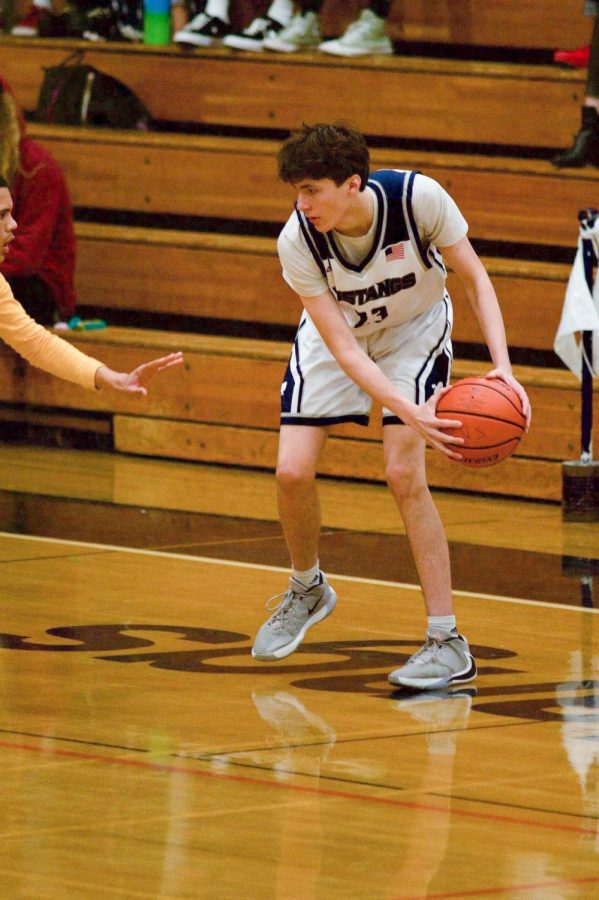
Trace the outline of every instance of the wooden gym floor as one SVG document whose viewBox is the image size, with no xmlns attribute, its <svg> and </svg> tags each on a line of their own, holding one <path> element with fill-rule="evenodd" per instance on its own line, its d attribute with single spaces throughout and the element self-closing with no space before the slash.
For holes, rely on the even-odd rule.
<svg viewBox="0 0 599 900">
<path fill-rule="evenodd" d="M 256 663 L 249 655 L 253 634 L 266 616 L 265 600 L 286 587 L 287 561 L 275 511 L 272 475 L 84 452 L 7 446 L 0 448 L 0 649 L 1 873 L 3 898 L 243 898 L 297 900 L 370 900 L 449 897 L 588 898 L 599 896 L 599 647 L 592 577 L 599 571 L 599 525 L 563 523 L 559 506 L 445 494 L 435 495 L 451 541 L 459 628 L 468 636 L 479 664 L 479 679 L 454 691 L 421 695 L 390 691 L 385 676 L 422 642 L 423 609 L 401 523 L 383 486 L 322 481 L 324 532 L 321 559 L 340 595 L 336 614 L 311 632 L 300 651 L 277 664 Z"/>
</svg>

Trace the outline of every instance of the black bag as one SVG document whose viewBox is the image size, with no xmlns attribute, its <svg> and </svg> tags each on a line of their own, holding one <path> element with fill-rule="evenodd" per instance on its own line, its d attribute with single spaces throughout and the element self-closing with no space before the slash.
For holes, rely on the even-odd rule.
<svg viewBox="0 0 599 900">
<path fill-rule="evenodd" d="M 69 56 L 58 66 L 44 68 L 44 76 L 39 95 L 35 118 L 38 122 L 59 124 L 101 126 L 115 128 L 147 130 L 152 122 L 148 110 L 130 88 L 110 75 L 101 72 L 92 66 L 82 63 L 84 52 L 79 50 Z"/>
</svg>

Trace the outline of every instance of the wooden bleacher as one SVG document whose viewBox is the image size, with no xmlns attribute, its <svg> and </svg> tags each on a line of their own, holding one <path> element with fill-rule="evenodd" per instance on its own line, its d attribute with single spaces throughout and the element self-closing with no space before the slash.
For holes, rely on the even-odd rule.
<svg viewBox="0 0 599 900">
<path fill-rule="evenodd" d="M 578 127 L 578 109 L 584 93 L 584 74 L 577 70 L 565 70 L 555 66 L 398 56 L 369 57 L 355 61 L 314 53 L 292 54 L 237 54 L 224 48 L 183 53 L 175 48 L 159 49 L 139 45 L 105 44 L 57 40 L 0 38 L 1 68 L 25 111 L 35 110 L 43 66 L 58 65 L 72 47 L 85 49 L 87 62 L 127 83 L 141 98 L 157 120 L 239 128 L 293 129 L 309 114 L 310 121 L 350 120 L 367 135 L 443 142 L 469 142 L 543 148 L 561 147 Z M 156 91 L 158 68 L 161 83 L 169 87 Z"/>
<path fill-rule="evenodd" d="M 216 234 L 79 223 L 76 227 L 78 250 L 77 291 L 87 305 L 109 309 L 166 314 L 290 326 L 298 324 L 299 301 L 282 279 L 274 238 Z M 501 298 L 512 347 L 546 350 L 551 345 L 560 320 L 565 284 L 571 268 L 565 264 L 524 261 L 487 257 L 484 262 Z M 465 343 L 481 343 L 480 331 L 458 279 L 450 272 L 448 283 L 455 310 L 454 340 Z M 173 273 L 176 273 L 176 291 L 173 287 Z"/>
<path fill-rule="evenodd" d="M 40 371 L 14 365 L 14 354 L 5 348 L 0 349 L 0 398 L 4 403 L 29 404 L 35 408 L 58 409 L 72 419 L 77 410 L 105 414 L 112 418 L 115 449 L 122 452 L 272 469 L 276 456 L 279 387 L 289 348 L 278 342 L 112 327 L 100 332 L 85 332 L 71 336 L 72 343 L 118 370 L 129 369 L 161 353 L 182 349 L 185 354 L 184 372 L 156 384 L 147 402 L 121 395 L 95 394 L 57 380 Z M 475 471 L 447 462 L 431 450 L 427 458 L 431 485 L 557 501 L 561 491 L 561 460 L 577 454 L 572 437 L 578 431 L 577 384 L 569 373 L 517 366 L 516 373 L 529 392 L 537 421 L 522 443 L 520 452 L 499 467 Z M 383 481 L 380 416 L 375 413 L 367 430 L 354 425 L 337 426 L 319 471 L 324 474 Z M 485 364 L 456 361 L 455 378 L 487 371 Z"/>
<path fill-rule="evenodd" d="M 35 107 L 43 65 L 55 65 L 74 47 L 83 46 L 88 61 L 131 85 L 162 124 L 161 132 L 139 133 L 31 124 L 30 134 L 50 148 L 65 170 L 77 209 L 93 209 L 96 221 L 79 221 L 77 287 L 82 304 L 115 313 L 134 313 L 142 324 L 155 315 L 173 315 L 227 321 L 292 327 L 298 316 L 298 302 L 281 279 L 272 231 L 290 214 L 291 190 L 276 180 L 275 154 L 279 142 L 268 135 L 295 127 L 302 120 L 349 118 L 375 140 L 373 167 L 417 168 L 441 182 L 457 200 L 469 220 L 471 237 L 490 246 L 485 262 L 501 297 L 511 346 L 524 352 L 551 351 L 570 265 L 563 260 L 576 244 L 578 208 L 593 204 L 598 178 L 597 169 L 558 171 L 546 160 L 552 148 L 566 146 L 577 127 L 585 74 L 545 65 L 469 59 L 399 56 L 348 61 L 308 53 L 285 57 L 214 50 L 184 54 L 173 48 L 0 38 L 1 69 L 30 115 Z M 279 386 L 289 347 L 275 341 L 110 326 L 104 331 L 70 335 L 72 341 L 120 371 L 173 348 L 186 351 L 185 371 L 158 385 L 147 402 L 89 394 L 23 366 L 6 347 L 0 353 L 0 397 L 18 417 L 112 433 L 117 451 L 272 469 L 276 450 Z M 561 369 L 530 366 L 518 367 L 517 373 L 532 397 L 536 424 L 515 455 L 499 467 L 473 472 L 429 453 L 430 480 L 435 486 L 558 501 L 561 495 L 561 460 L 578 458 L 579 390 L 575 377 Z M 575 2 L 537 0 L 524 4 L 504 0 L 492 5 L 453 1 L 430 3 L 407 0 L 393 7 L 389 27 L 395 40 L 488 47 L 543 48 L 584 44 L 589 26 Z M 321 466 L 323 474 L 383 480 L 377 414 L 369 428 L 337 427 Z M 479 345 L 480 333 L 455 277 L 449 277 L 456 313 L 455 341 Z M 361 5 L 327 2 L 322 18 L 325 34 L 337 33 Z M 486 371 L 485 363 L 457 360 L 454 377 Z M 134 224 L 114 224 L 112 214 L 124 211 Z M 169 227 L 146 224 L 165 215 L 173 219 Z M 181 124 L 197 126 L 197 133 L 182 132 Z"/>
<path fill-rule="evenodd" d="M 252 222 L 283 223 L 288 216 L 292 205 L 292 189 L 276 180 L 276 141 L 173 134 L 144 134 L 98 129 L 33 125 L 29 133 L 50 149 L 66 173 L 75 205 L 110 210 L 223 218 Z M 592 196 L 597 179 L 596 170 L 590 168 L 558 170 L 545 160 L 434 152 L 373 149 L 372 168 L 400 168 L 417 169 L 441 182 L 466 212 L 472 236 L 478 239 L 568 247 L 575 245 L 577 234 L 577 214 L 584 197 Z M 232 179 L 239 180 L 239 190 L 231 190 Z"/>
<path fill-rule="evenodd" d="M 557 44 L 564 47 L 576 47 L 588 42 L 590 22 L 581 15 L 581 4 L 567 0 L 527 0 L 521 3 L 510 0 L 495 0 L 477 3 L 470 0 L 395 0 L 391 5 L 388 26 L 390 34 L 397 40 L 456 45 L 498 46 L 516 48 L 553 48 Z M 325 0 L 321 16 L 322 30 L 326 35 L 338 35 L 364 3 L 359 0 Z"/>
</svg>

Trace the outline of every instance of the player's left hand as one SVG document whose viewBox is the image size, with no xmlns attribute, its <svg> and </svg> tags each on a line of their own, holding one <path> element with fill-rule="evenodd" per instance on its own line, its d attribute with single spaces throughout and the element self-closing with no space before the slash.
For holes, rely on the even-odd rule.
<svg viewBox="0 0 599 900">
<path fill-rule="evenodd" d="M 511 371 L 500 368 L 496 368 L 484 376 L 485 378 L 494 379 L 494 378 L 503 380 L 506 383 L 516 392 L 521 402 L 523 412 L 526 418 L 526 432 L 529 429 L 531 420 L 532 411 L 529 399 L 524 389 L 514 377 Z"/>
<path fill-rule="evenodd" d="M 141 365 L 128 374 L 116 372 L 105 366 L 100 366 L 96 372 L 96 388 L 108 387 L 115 390 L 147 397 L 149 385 L 157 374 L 173 367 L 181 365 L 183 361 L 183 352 L 176 352 Z"/>
</svg>

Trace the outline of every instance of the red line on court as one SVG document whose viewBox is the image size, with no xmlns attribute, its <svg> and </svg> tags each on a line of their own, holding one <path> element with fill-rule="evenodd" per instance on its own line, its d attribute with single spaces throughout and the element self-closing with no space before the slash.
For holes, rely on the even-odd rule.
<svg viewBox="0 0 599 900">
<path fill-rule="evenodd" d="M 335 799 L 345 799 L 409 809 L 430 811 L 455 816 L 522 826 L 531 826 L 537 828 L 569 833 L 588 834 L 588 829 L 580 826 L 556 823 L 543 823 L 536 820 L 483 812 L 449 809 L 434 804 L 401 800 L 397 798 L 371 796 L 355 792 L 335 790 L 327 788 L 288 784 L 243 775 L 199 770 L 185 766 L 156 763 L 140 759 L 131 759 L 37 746 L 4 741 L 0 741 L 0 747 L 92 762 L 99 762 L 134 767 L 139 769 L 186 774 L 191 776 L 284 790 L 292 793 L 317 795 L 323 797 Z M 448 898 L 456 895 L 434 895 Z"/>
<path fill-rule="evenodd" d="M 545 889 L 555 887 L 560 887 L 570 885 L 595 883 L 599 882 L 599 876 L 593 877 L 554 880 L 550 881 L 532 883 L 491 888 L 479 888 L 475 890 L 444 893 L 426 894 L 426 900 L 451 900 L 451 898 L 458 898 L 486 896 L 510 893 L 517 891 L 523 891 L 540 888 Z M 394 900 L 425 900 L 421 895 L 416 895 L 409 897 L 401 895 Z"/>
</svg>

